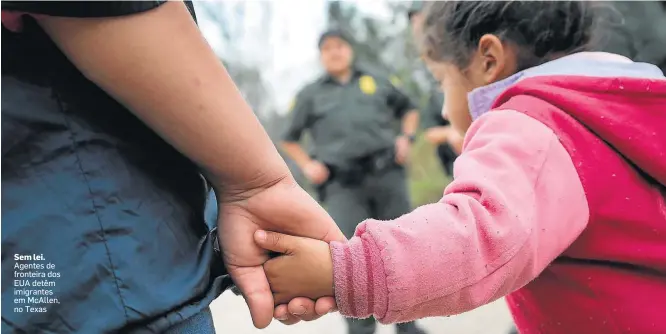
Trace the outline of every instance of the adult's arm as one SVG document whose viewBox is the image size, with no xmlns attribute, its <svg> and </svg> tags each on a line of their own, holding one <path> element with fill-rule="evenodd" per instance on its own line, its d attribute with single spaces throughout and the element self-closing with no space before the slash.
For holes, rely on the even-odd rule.
<svg viewBox="0 0 666 334">
<path fill-rule="evenodd" d="M 401 119 L 401 126 L 402 134 L 408 136 L 413 136 L 418 129 L 420 115 L 416 106 L 406 94 L 399 89 L 391 82 L 389 88 L 387 99 L 387 103 L 393 111 L 396 118 Z"/>
<path fill-rule="evenodd" d="M 463 135 L 459 134 L 453 127 L 451 127 L 451 131 L 447 139 L 449 144 L 453 149 L 455 153 L 459 155 L 462 153 L 463 147 L 464 139 Z"/>
<path fill-rule="evenodd" d="M 409 111 L 403 116 L 401 120 L 401 124 L 402 134 L 408 136 L 414 136 L 418 128 L 420 115 L 418 110 L 414 109 Z"/>
<path fill-rule="evenodd" d="M 238 91 L 225 69 L 201 34 L 183 2 L 168 2 L 154 9 L 128 16 L 89 18 L 39 16 L 38 21 L 59 47 L 84 75 L 122 103 L 138 117 L 172 145 L 199 165 L 219 192 L 223 185 L 225 196 L 233 195 L 235 191 L 257 188 L 290 176 L 289 170 L 252 111 Z"/>
</svg>

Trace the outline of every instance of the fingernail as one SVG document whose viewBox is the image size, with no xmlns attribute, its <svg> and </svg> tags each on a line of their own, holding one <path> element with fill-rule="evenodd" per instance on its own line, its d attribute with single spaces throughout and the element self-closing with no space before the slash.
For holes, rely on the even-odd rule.
<svg viewBox="0 0 666 334">
<path fill-rule="evenodd" d="M 282 321 L 288 320 L 288 316 L 286 315 L 282 315 L 284 316 L 276 317 L 277 320 Z"/>
<path fill-rule="evenodd" d="M 307 311 L 305 307 L 297 307 L 296 310 L 296 312 L 293 312 L 293 315 L 298 316 L 304 315 L 306 312 Z"/>
<path fill-rule="evenodd" d="M 259 239 L 261 241 L 265 241 L 267 237 L 266 232 L 262 230 L 258 230 L 256 233 L 257 239 Z"/>
</svg>

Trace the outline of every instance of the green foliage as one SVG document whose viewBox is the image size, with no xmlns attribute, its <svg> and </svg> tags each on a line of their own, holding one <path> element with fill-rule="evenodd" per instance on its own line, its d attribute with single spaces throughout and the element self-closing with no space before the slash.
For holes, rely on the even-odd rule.
<svg viewBox="0 0 666 334">
<path fill-rule="evenodd" d="M 412 206 L 416 207 L 438 201 L 442 196 L 445 187 L 450 182 L 450 178 L 446 175 L 436 155 L 434 147 L 424 140 L 418 140 L 414 145 L 412 151 L 408 183 L 410 191 Z"/>
</svg>

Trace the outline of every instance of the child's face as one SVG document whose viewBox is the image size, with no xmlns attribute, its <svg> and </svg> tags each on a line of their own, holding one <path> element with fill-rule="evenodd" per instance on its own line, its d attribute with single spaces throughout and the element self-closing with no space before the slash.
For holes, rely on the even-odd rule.
<svg viewBox="0 0 666 334">
<path fill-rule="evenodd" d="M 467 94 L 475 89 L 503 79 L 515 73 L 517 68 L 514 48 L 504 45 L 495 35 L 484 35 L 480 40 L 477 50 L 472 53 L 468 66 L 462 69 L 452 63 L 435 61 L 426 58 L 425 62 L 435 78 L 440 82 L 441 88 L 445 95 L 445 101 L 442 112 L 449 120 L 454 128 L 462 134 L 466 132 L 472 122 L 468 106 Z"/>
<path fill-rule="evenodd" d="M 428 67 L 440 84 L 440 88 L 444 93 L 445 97 L 442 112 L 442 116 L 448 119 L 455 130 L 461 134 L 464 134 L 471 123 L 471 118 L 468 107 L 467 98 L 467 93 L 474 89 L 474 85 L 470 82 L 459 68 L 454 65 L 447 62 L 433 62 L 426 60 Z"/>
</svg>

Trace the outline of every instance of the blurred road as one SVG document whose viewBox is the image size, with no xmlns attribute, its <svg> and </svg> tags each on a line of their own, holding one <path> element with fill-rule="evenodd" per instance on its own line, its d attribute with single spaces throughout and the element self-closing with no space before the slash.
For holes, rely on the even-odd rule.
<svg viewBox="0 0 666 334">
<path fill-rule="evenodd" d="M 212 304 L 211 308 L 214 316 L 215 326 L 218 334 L 249 334 L 253 333 L 274 334 L 346 334 L 346 326 L 342 318 L 337 314 L 328 315 L 314 322 L 302 323 L 292 326 L 284 326 L 275 320 L 266 330 L 258 330 L 253 327 L 247 306 L 242 298 L 234 295 L 230 292 L 226 292 Z M 430 334 L 507 334 L 511 323 L 511 319 L 503 299 L 468 313 L 448 318 L 433 318 L 422 320 L 418 322 Z M 376 334 L 395 334 L 394 326 L 381 326 Z"/>
</svg>

